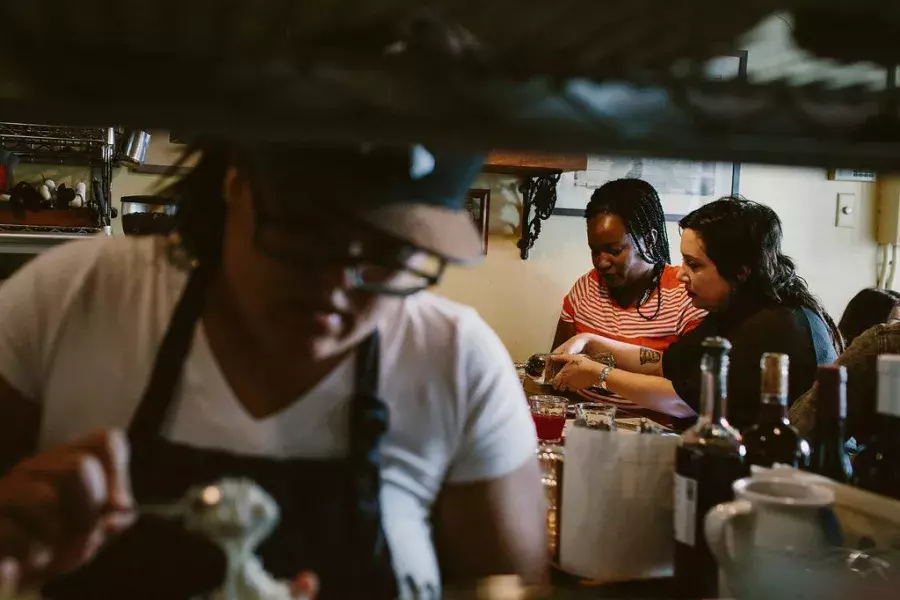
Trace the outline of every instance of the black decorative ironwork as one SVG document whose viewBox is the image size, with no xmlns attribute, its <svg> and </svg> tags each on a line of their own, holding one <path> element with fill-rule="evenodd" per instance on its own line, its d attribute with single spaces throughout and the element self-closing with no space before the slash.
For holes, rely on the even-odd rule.
<svg viewBox="0 0 900 600">
<path fill-rule="evenodd" d="M 519 189 L 523 196 L 522 229 L 521 238 L 517 244 L 522 259 L 527 261 L 531 249 L 541 232 L 541 222 L 549 218 L 553 212 L 557 198 L 556 187 L 560 177 L 560 172 L 549 174 L 534 174 L 526 176 Z M 530 218 L 531 208 L 534 208 L 534 217 Z"/>
</svg>

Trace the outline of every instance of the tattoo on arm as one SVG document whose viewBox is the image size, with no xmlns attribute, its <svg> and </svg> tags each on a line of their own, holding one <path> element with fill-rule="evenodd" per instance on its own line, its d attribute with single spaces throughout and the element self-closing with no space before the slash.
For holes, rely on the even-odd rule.
<svg viewBox="0 0 900 600">
<path fill-rule="evenodd" d="M 648 364 L 652 364 L 659 363 L 661 359 L 662 354 L 658 351 L 643 347 L 641 347 L 639 351 L 641 365 Z"/>
</svg>

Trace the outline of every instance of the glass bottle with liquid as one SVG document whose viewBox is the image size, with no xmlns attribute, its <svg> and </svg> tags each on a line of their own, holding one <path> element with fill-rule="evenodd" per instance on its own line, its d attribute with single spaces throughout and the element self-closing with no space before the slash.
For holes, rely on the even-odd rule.
<svg viewBox="0 0 900 600">
<path fill-rule="evenodd" d="M 758 417 L 755 424 L 746 429 L 742 434 L 743 442 L 747 452 L 746 459 L 748 464 L 769 467 L 776 463 L 788 465 L 796 468 L 807 467 L 810 456 L 810 449 L 808 444 L 790 424 L 788 419 L 789 369 L 789 358 L 786 354 L 774 353 L 764 353 L 760 361 L 761 377 L 761 393 Z"/>
<path fill-rule="evenodd" d="M 876 433 L 873 439 L 867 441 L 865 448 L 856 457 L 854 463 L 854 484 L 869 491 L 900 500 L 900 355 L 882 355 L 877 357 L 877 369 L 878 373 L 876 409 L 877 413 Z"/>
<path fill-rule="evenodd" d="M 719 569 L 704 537 L 704 519 L 707 512 L 718 504 L 733 499 L 732 485 L 734 481 L 749 474 L 741 435 L 726 421 L 728 354 L 732 345 L 724 338 L 707 338 L 703 343 L 703 355 L 701 363 L 701 414 L 696 424 L 684 433 L 676 455 L 675 492 L 675 544 L 674 571 L 676 596 L 680 598 L 717 598 L 719 589 Z"/>
<path fill-rule="evenodd" d="M 814 430 L 810 440 L 812 453 L 809 470 L 840 483 L 850 483 L 853 478 L 853 469 L 845 448 L 846 390 L 846 367 L 838 365 L 819 365 L 817 373 L 817 393 Z"/>
</svg>

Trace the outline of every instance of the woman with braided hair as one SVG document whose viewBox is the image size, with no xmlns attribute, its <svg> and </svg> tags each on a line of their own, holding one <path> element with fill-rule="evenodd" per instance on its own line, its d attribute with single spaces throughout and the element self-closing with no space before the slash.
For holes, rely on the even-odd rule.
<svg viewBox="0 0 900 600">
<path fill-rule="evenodd" d="M 670 265 L 670 254 L 664 214 L 658 194 L 651 184 L 639 179 L 620 179 L 608 182 L 594 192 L 586 209 L 587 235 L 594 268 L 579 279 L 565 298 L 554 341 L 554 347 L 558 347 L 577 334 L 591 334 L 636 345 L 644 349 L 642 361 L 658 361 L 661 352 L 682 335 L 696 327 L 705 314 L 704 310 L 693 307 L 684 285 L 677 278 L 678 268 Z M 594 395 L 590 390 L 581 390 L 579 394 L 589 397 Z"/>
<path fill-rule="evenodd" d="M 843 347 L 839 329 L 796 272 L 793 261 L 781 252 L 782 230 L 778 215 L 770 208 L 735 195 L 709 203 L 680 220 L 683 263 L 677 278 L 684 284 L 694 306 L 711 312 L 702 324 L 670 346 L 655 362 L 643 359 L 649 349 L 590 334 L 580 334 L 560 347 L 557 360 L 568 363 L 553 383 L 562 389 L 578 389 L 593 386 L 609 389 L 642 406 L 678 417 L 694 417 L 699 406 L 701 345 L 706 336 L 728 337 L 732 344 L 728 385 L 728 420 L 740 429 L 754 422 L 760 395 L 759 361 L 763 352 L 787 353 L 791 362 L 789 397 L 792 402 L 812 386 L 818 364 L 832 364 Z M 607 351 L 616 355 L 617 369 L 574 355 L 587 350 L 591 352 Z"/>
</svg>

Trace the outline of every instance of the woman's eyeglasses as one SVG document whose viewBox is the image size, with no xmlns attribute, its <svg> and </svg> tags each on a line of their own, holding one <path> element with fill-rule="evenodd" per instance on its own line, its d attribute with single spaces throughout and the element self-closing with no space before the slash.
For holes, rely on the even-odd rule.
<svg viewBox="0 0 900 600">
<path fill-rule="evenodd" d="M 272 215 L 256 210 L 256 244 L 262 252 L 283 262 L 307 266 L 311 263 L 344 266 L 353 289 L 387 295 L 404 296 L 418 292 L 436 284 L 442 276 L 446 266 L 446 260 L 436 254 L 417 248 L 366 223 L 344 216 L 329 219 L 315 216 L 305 219 Z"/>
</svg>

